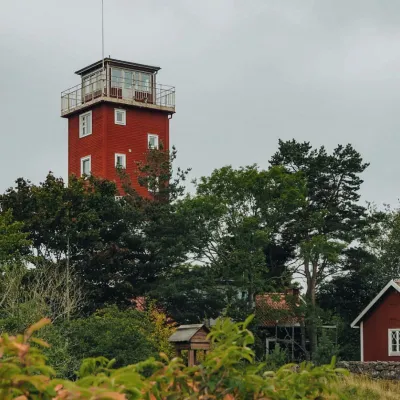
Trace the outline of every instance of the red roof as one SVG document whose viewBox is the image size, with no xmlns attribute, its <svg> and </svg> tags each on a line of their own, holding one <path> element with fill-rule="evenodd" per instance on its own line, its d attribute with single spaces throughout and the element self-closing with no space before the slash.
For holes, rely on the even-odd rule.
<svg viewBox="0 0 400 400">
<path fill-rule="evenodd" d="M 134 307 L 137 311 L 142 312 L 146 312 L 148 309 L 149 304 L 145 296 L 138 296 L 138 297 L 132 298 L 130 302 L 134 304 Z M 160 313 L 162 313 L 166 315 L 166 323 L 170 325 L 175 325 L 175 321 L 167 314 L 163 308 L 157 305 L 156 304 L 155 309 Z"/>
<path fill-rule="evenodd" d="M 268 327 L 283 325 L 288 326 L 299 325 L 302 317 L 298 316 L 295 309 L 299 306 L 299 299 L 297 295 L 293 295 L 286 293 L 268 293 L 256 296 L 256 316 L 259 321 L 261 326 Z"/>
</svg>

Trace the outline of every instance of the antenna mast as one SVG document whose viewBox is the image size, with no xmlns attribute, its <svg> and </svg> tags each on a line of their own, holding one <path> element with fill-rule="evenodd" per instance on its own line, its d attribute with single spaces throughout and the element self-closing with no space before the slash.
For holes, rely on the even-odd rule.
<svg viewBox="0 0 400 400">
<path fill-rule="evenodd" d="M 102 64 L 103 72 L 105 68 L 104 57 L 104 0 L 102 0 Z"/>
</svg>

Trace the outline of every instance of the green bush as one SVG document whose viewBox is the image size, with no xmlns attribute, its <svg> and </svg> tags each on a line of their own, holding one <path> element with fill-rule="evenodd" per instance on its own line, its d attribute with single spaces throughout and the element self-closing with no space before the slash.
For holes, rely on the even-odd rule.
<svg viewBox="0 0 400 400">
<path fill-rule="evenodd" d="M 119 310 L 117 307 L 113 306 L 98 311 L 89 317 L 76 319 L 65 325 L 70 351 L 76 359 L 81 361 L 85 358 L 89 358 L 103 356 L 107 358 L 116 360 L 115 366 L 119 367 L 124 366 L 142 361 L 152 356 L 157 356 L 158 350 L 156 346 L 151 340 L 150 334 L 152 326 L 145 313 L 134 310 Z"/>
<path fill-rule="evenodd" d="M 319 338 L 316 352 L 313 355 L 312 361 L 317 365 L 321 365 L 327 363 L 333 357 L 331 356 L 335 356 L 340 352 L 338 347 L 330 336 L 324 330 Z"/>
<path fill-rule="evenodd" d="M 288 360 L 288 355 L 286 350 L 281 348 L 279 344 L 276 344 L 276 345 L 272 353 L 266 355 L 266 361 L 265 365 L 268 370 L 272 370 L 274 371 L 286 364 L 287 364 Z"/>
<path fill-rule="evenodd" d="M 299 366 L 287 365 L 274 372 L 261 373 L 261 368 L 254 361 L 254 353 L 250 347 L 254 341 L 254 337 L 247 328 L 250 319 L 243 323 L 233 323 L 228 320 L 220 320 L 209 335 L 213 349 L 206 357 L 202 364 L 192 367 L 186 367 L 178 357 L 168 361 L 166 355 L 161 362 L 151 358 L 146 361 L 114 370 L 114 361 L 101 357 L 85 360 L 80 369 L 77 382 L 53 379 L 55 371 L 46 364 L 46 359 L 37 346 L 48 346 L 31 335 L 50 321 L 44 320 L 29 329 L 25 334 L 11 337 L 4 333 L 0 340 L 0 398 L 5 400 L 12 399 L 26 400 L 75 399 L 119 400 L 136 399 L 221 399 L 225 400 L 242 399 L 259 399 L 280 400 L 303 399 L 323 399 L 327 395 L 335 396 L 330 398 L 347 399 L 340 391 L 335 391 L 334 381 L 346 371 L 335 369 L 333 364 L 315 368 L 310 364 L 303 364 Z M 248 365 L 243 368 L 243 363 Z"/>
</svg>

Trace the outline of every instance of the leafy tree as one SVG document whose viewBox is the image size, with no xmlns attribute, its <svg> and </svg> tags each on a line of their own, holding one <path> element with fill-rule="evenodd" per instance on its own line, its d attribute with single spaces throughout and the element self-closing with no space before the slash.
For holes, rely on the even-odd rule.
<svg viewBox="0 0 400 400">
<path fill-rule="evenodd" d="M 124 258 L 134 256 L 134 252 L 127 255 L 127 241 L 135 242 L 133 237 L 127 234 L 128 226 L 124 219 L 124 209 L 115 201 L 116 189 L 115 183 L 92 177 L 85 180 L 71 177 L 66 187 L 62 179 L 49 174 L 44 182 L 37 186 L 23 179 L 17 180 L 16 187 L 8 190 L 2 197 L 3 210 L 11 212 L 16 220 L 24 223 L 24 229 L 32 243 L 32 255 L 31 260 L 39 269 L 44 265 L 57 265 L 75 269 L 81 278 L 86 292 L 90 295 L 87 306 L 93 309 L 109 300 L 121 303 L 126 302 L 130 288 L 124 279 L 130 266 L 119 262 L 122 253 Z"/>
<path fill-rule="evenodd" d="M 235 169 L 229 166 L 214 171 L 211 176 L 201 178 L 197 186 L 196 196 L 188 197 L 180 203 L 179 213 L 185 216 L 186 221 L 191 221 L 191 248 L 195 258 L 204 264 L 210 266 L 214 279 L 226 288 L 231 301 L 239 301 L 240 307 L 231 303 L 232 310 L 240 308 L 243 315 L 253 311 L 254 294 L 272 288 L 267 263 L 272 260 L 272 249 L 279 246 L 279 234 L 282 224 L 286 224 L 286 214 L 295 210 L 303 200 L 304 185 L 300 176 L 286 174 L 282 168 L 274 168 L 269 171 L 260 170 L 256 165 L 243 168 Z M 237 300 L 239 294 L 243 299 Z"/>
<path fill-rule="evenodd" d="M 270 161 L 272 167 L 281 166 L 290 174 L 296 174 L 300 173 L 306 178 L 307 192 L 306 201 L 291 214 L 289 221 L 284 230 L 283 235 L 289 242 L 296 246 L 299 263 L 299 268 L 293 271 L 305 276 L 307 286 L 306 296 L 311 306 L 311 310 L 317 306 L 316 299 L 318 287 L 327 277 L 336 275 L 341 272 L 343 265 L 341 261 L 345 250 L 353 241 L 362 239 L 369 232 L 370 220 L 367 208 L 359 204 L 360 196 L 359 192 L 362 181 L 360 176 L 368 166 L 362 159 L 361 155 L 350 145 L 344 146 L 339 145 L 333 150 L 332 154 L 328 154 L 325 148 L 313 149 L 308 142 L 300 143 L 294 140 L 288 142 L 279 141 L 279 149 Z M 316 352 L 316 328 L 311 315 L 309 329 L 312 351 Z"/>
<path fill-rule="evenodd" d="M 343 322 L 343 327 L 339 332 L 339 341 L 342 357 L 348 360 L 359 360 L 360 355 L 359 346 L 359 332 L 351 328 L 350 324 L 385 285 L 390 280 L 399 277 L 398 261 L 400 256 L 400 220 L 398 210 L 387 209 L 383 219 L 376 222 L 378 235 L 369 236 L 355 248 L 351 248 L 345 251 L 345 258 L 343 264 L 343 275 L 336 276 L 321 285 L 318 292 L 318 303 L 324 310 L 329 310 L 339 316 Z"/>
<path fill-rule="evenodd" d="M 131 221 L 139 217 L 140 221 L 139 225 L 130 226 L 130 231 L 136 230 L 140 238 L 142 251 L 135 273 L 130 278 L 132 286 L 135 287 L 135 294 L 144 294 L 154 289 L 159 283 L 164 282 L 171 270 L 187 260 L 187 223 L 177 212 L 177 202 L 183 195 L 185 190 L 184 183 L 190 170 L 183 170 L 179 168 L 174 173 L 173 164 L 177 155 L 175 147 L 170 151 L 164 150 L 161 145 L 159 149 L 151 149 L 146 153 L 145 161 L 137 164 L 138 181 L 141 186 L 149 189 L 149 196 L 140 196 L 133 188 L 129 179 L 123 176 L 124 187 L 126 194 L 124 198 L 126 220 Z"/>
<path fill-rule="evenodd" d="M 226 305 L 226 299 L 223 291 L 214 277 L 212 272 L 208 266 L 189 265 L 184 264 L 171 269 L 164 282 L 156 287 L 150 294 L 159 301 L 175 321 L 181 324 L 199 323 L 208 318 L 216 318 L 222 313 Z"/>
<path fill-rule="evenodd" d="M 0 265 L 9 262 L 20 262 L 22 255 L 26 254 L 28 246 L 31 244 L 27 238 L 28 234 L 23 231 L 23 223 L 18 221 L 13 220 L 12 212 L 9 210 L 0 214 Z"/>
<path fill-rule="evenodd" d="M 100 310 L 88 317 L 84 318 L 75 319 L 65 326 L 65 333 L 68 337 L 70 345 L 70 351 L 77 360 L 82 360 L 89 357 L 95 357 L 102 356 L 112 359 L 116 359 L 116 365 L 123 366 L 142 361 L 151 356 L 157 356 L 158 350 L 153 341 L 149 340 L 149 333 L 153 328 L 145 313 L 134 310 L 129 310 L 121 311 L 114 306 Z"/>
</svg>

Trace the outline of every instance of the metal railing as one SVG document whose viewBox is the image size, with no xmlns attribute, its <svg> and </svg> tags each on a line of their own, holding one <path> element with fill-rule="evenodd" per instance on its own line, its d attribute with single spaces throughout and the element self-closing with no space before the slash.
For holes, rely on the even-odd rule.
<svg viewBox="0 0 400 400">
<path fill-rule="evenodd" d="M 64 114 L 73 111 L 94 100 L 100 98 L 125 100 L 132 103 L 137 102 L 175 109 L 175 87 L 159 84 L 152 84 L 148 79 L 147 81 L 129 80 L 114 76 L 105 78 L 100 75 L 90 77 L 87 81 L 66 90 L 61 93 L 61 113 Z"/>
</svg>

